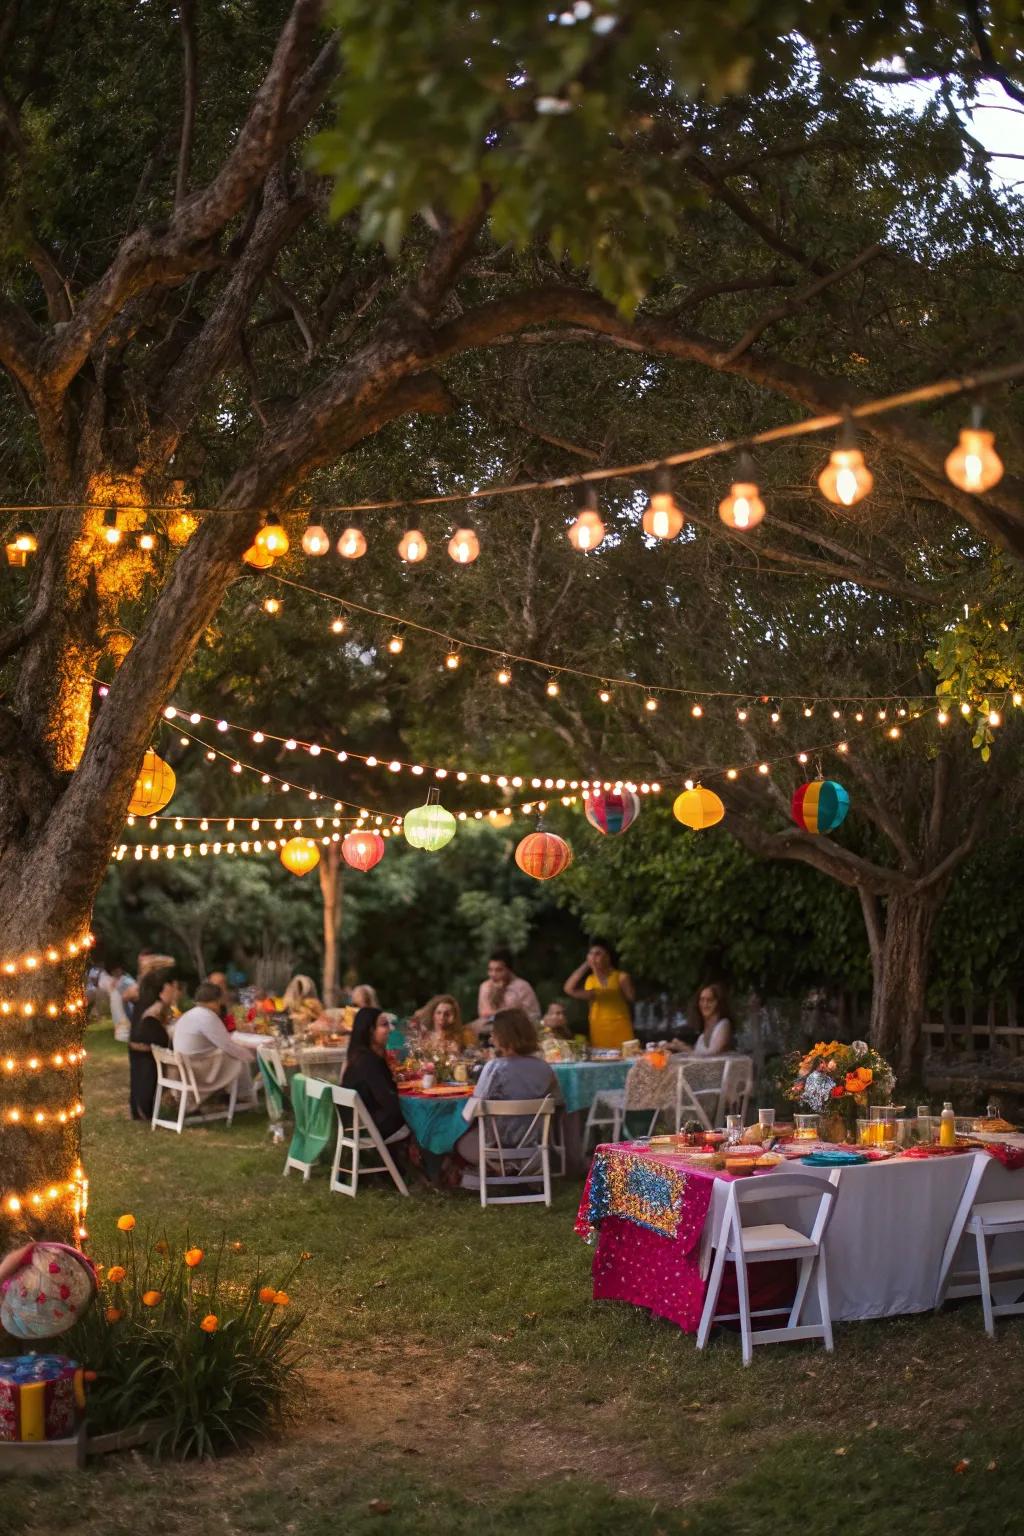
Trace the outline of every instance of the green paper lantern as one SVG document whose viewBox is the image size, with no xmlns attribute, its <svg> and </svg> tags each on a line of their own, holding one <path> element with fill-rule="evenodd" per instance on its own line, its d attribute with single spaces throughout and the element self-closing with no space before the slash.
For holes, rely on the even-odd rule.
<svg viewBox="0 0 1024 1536">
<path fill-rule="evenodd" d="M 404 819 L 403 830 L 407 842 L 412 846 L 431 852 L 438 851 L 447 845 L 455 835 L 457 828 L 456 817 L 437 801 L 437 790 L 432 790 L 426 803 L 408 812 Z"/>
</svg>

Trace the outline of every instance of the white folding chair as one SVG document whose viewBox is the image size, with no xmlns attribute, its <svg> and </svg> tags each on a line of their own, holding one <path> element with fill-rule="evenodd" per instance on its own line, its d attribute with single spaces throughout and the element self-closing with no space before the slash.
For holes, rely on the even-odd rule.
<svg viewBox="0 0 1024 1536">
<path fill-rule="evenodd" d="M 675 1080 L 668 1067 L 658 1068 L 641 1057 L 630 1067 L 623 1089 L 601 1091 L 596 1094 L 585 1124 L 583 1144 L 586 1151 L 589 1131 L 601 1125 L 612 1124 L 612 1141 L 621 1140 L 626 1114 L 636 1112 L 649 1112 L 651 1117 L 646 1134 L 652 1134 L 661 1113 L 669 1117 L 673 1113 L 676 1091 Z"/>
<path fill-rule="evenodd" d="M 1024 1301 L 994 1303 L 992 1291 L 993 1283 L 1014 1279 L 1021 1280 L 1024 1287 L 1024 1273 L 1020 1262 L 1002 1266 L 991 1266 L 987 1240 L 999 1236 L 1024 1233 L 1024 1199 L 973 1203 L 963 1231 L 976 1239 L 977 1273 L 958 1272 L 951 1274 L 942 1288 L 940 1300 L 981 1295 L 985 1330 L 988 1335 L 995 1337 L 994 1319 L 999 1316 L 1019 1315 L 1024 1313 Z"/>
<path fill-rule="evenodd" d="M 727 1058 L 688 1056 L 675 1059 L 673 1066 L 675 1081 L 674 1129 L 678 1131 L 687 1120 L 697 1119 L 706 1130 L 712 1130 L 718 1122 Z"/>
<path fill-rule="evenodd" d="M 338 1124 L 334 1155 L 331 1168 L 329 1190 L 356 1197 L 360 1175 L 387 1172 L 401 1195 L 408 1197 L 408 1188 L 388 1148 L 408 1138 L 410 1130 L 405 1125 L 385 1141 L 357 1092 L 334 1083 L 308 1078 L 305 1086 L 308 1097 L 322 1097 L 324 1093 L 329 1093 L 335 1106 Z M 367 1164 L 362 1161 L 362 1154 L 375 1152 L 382 1158 L 379 1163 Z M 343 1167 L 346 1152 L 350 1154 L 347 1167 Z"/>
<path fill-rule="evenodd" d="M 716 1124 L 721 1124 L 725 1115 L 737 1112 L 745 1118 L 750 1098 L 753 1091 L 753 1060 L 748 1056 L 731 1056 L 726 1058 L 721 1087 L 721 1094 Z"/>
<path fill-rule="evenodd" d="M 481 1204 L 543 1203 L 551 1207 L 550 1131 L 557 1104 L 555 1098 L 550 1095 L 542 1099 L 526 1100 L 477 1100 L 472 1102 L 472 1117 L 478 1121 L 478 1172 Z M 513 1131 L 510 1141 L 501 1140 L 502 1123 L 514 1117 L 530 1120 L 520 1132 Z M 501 1195 L 491 1194 L 491 1186 L 510 1187 L 535 1186 L 540 1181 L 542 1192 Z"/>
<path fill-rule="evenodd" d="M 698 1350 L 706 1347 L 713 1322 L 740 1320 L 743 1364 L 750 1365 L 753 1345 L 822 1338 L 828 1353 L 833 1350 L 824 1239 L 837 1190 L 832 1182 L 824 1182 L 807 1173 L 779 1173 L 731 1183 L 697 1337 Z M 800 1266 L 796 1295 L 790 1308 L 768 1308 L 751 1313 L 747 1273 L 749 1264 L 796 1259 Z M 808 1233 L 781 1223 L 743 1225 L 743 1207 L 781 1200 L 814 1201 L 815 1211 Z M 739 1313 L 716 1315 L 725 1263 L 735 1264 Z M 821 1322 L 801 1325 L 800 1315 L 814 1275 Z M 788 1314 L 787 1323 L 782 1327 L 752 1331 L 751 1318 Z"/>
<path fill-rule="evenodd" d="M 188 1057 L 172 1050 L 153 1045 L 151 1049 L 157 1068 L 157 1086 L 150 1129 L 161 1127 L 181 1133 L 186 1123 L 204 1123 L 224 1119 L 230 1127 L 235 1112 L 238 1089 L 237 1077 L 231 1084 L 227 1107 L 200 1113 L 203 1097 L 196 1083 L 192 1067 Z M 162 1095 L 165 1091 L 178 1097 L 178 1109 L 176 1119 L 160 1118 Z M 189 1100 L 194 1101 L 194 1109 L 189 1113 Z"/>
<path fill-rule="evenodd" d="M 258 1046 L 258 1056 L 265 1065 L 270 1076 L 283 1096 L 287 1096 L 288 1082 L 280 1047 L 275 1041 L 269 1041 Z M 274 1108 L 269 1095 L 265 1099 L 268 1117 L 272 1123 L 275 1121 Z"/>
</svg>

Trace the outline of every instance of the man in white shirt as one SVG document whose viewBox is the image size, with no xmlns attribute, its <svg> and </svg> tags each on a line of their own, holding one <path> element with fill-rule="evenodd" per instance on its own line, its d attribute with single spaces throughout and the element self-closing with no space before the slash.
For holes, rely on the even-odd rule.
<svg viewBox="0 0 1024 1536">
<path fill-rule="evenodd" d="M 248 1047 L 234 1040 L 225 1026 L 220 1013 L 224 1000 L 220 985 L 203 981 L 196 990 L 196 1003 L 176 1021 L 173 1031 L 173 1048 L 189 1058 L 197 1085 L 204 1094 L 227 1091 L 237 1082 L 239 1103 L 255 1103 L 252 1070 L 256 1057 Z"/>
<path fill-rule="evenodd" d="M 478 1031 L 488 1028 L 495 1014 L 501 1011 L 516 1008 L 521 1009 L 535 1026 L 541 1018 L 541 1008 L 531 983 L 513 973 L 509 951 L 502 949 L 494 951 L 488 962 L 488 978 L 480 984 L 478 995 L 478 1016 L 471 1026 Z"/>
</svg>

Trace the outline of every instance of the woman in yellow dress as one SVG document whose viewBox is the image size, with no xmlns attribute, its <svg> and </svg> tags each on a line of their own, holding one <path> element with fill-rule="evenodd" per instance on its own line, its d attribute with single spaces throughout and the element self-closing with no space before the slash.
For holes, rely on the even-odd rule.
<svg viewBox="0 0 1024 1536">
<path fill-rule="evenodd" d="M 591 1046 L 606 1049 L 618 1048 L 634 1035 L 631 1008 L 636 997 L 632 980 L 628 973 L 616 968 L 611 948 L 605 942 L 593 941 L 589 949 L 586 960 L 566 981 L 563 988 L 567 995 L 587 1002 L 589 1006 L 589 1032 Z"/>
</svg>

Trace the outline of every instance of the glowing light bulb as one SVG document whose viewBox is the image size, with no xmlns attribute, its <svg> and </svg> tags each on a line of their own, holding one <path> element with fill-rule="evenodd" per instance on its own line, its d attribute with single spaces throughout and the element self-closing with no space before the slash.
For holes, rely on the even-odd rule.
<svg viewBox="0 0 1024 1536">
<path fill-rule="evenodd" d="M 605 536 L 605 527 L 598 513 L 596 491 L 591 487 L 587 487 L 584 506 L 579 509 L 576 519 L 568 530 L 568 538 L 575 549 L 585 553 L 597 548 Z"/>
<path fill-rule="evenodd" d="M 605 686 L 603 686 L 598 692 L 599 701 L 603 704 L 608 704 L 611 700 L 612 696 L 611 691 Z"/>
<path fill-rule="evenodd" d="M 1015 707 L 1021 707 L 1022 703 L 1024 703 L 1024 694 L 1018 691 L 1015 691 L 1012 696 L 1012 702 Z"/>
<path fill-rule="evenodd" d="M 354 526 L 350 526 L 344 530 L 337 543 L 338 554 L 347 559 L 357 559 L 365 555 L 367 548 L 367 541 L 361 530 Z"/>
<path fill-rule="evenodd" d="M 387 648 L 390 654 L 395 655 L 401 654 L 404 648 L 404 639 L 400 632 L 395 632 L 390 637 L 387 644 Z"/>
<path fill-rule="evenodd" d="M 454 562 L 463 565 L 474 562 L 478 557 L 480 552 L 479 540 L 474 530 L 470 528 L 462 528 L 457 530 L 449 542 L 447 551 Z"/>
<path fill-rule="evenodd" d="M 122 531 L 118 525 L 116 508 L 110 508 L 104 513 L 102 537 L 108 546 L 115 547 L 122 541 Z"/>
<path fill-rule="evenodd" d="M 272 513 L 267 515 L 264 524 L 255 536 L 254 545 L 267 556 L 276 559 L 286 554 L 291 546 L 288 536 L 278 516 Z"/>
<path fill-rule="evenodd" d="M 659 489 L 652 494 L 648 506 L 643 515 L 642 524 L 644 532 L 650 537 L 661 539 L 671 539 L 677 536 L 684 526 L 685 518 L 670 489 Z"/>
<path fill-rule="evenodd" d="M 991 727 L 997 727 L 1001 725 L 1002 721 L 1002 717 L 999 711 L 991 710 L 988 715 L 988 725 Z"/>
<path fill-rule="evenodd" d="M 511 682 L 512 675 L 510 668 L 506 665 L 502 665 L 499 669 L 496 675 L 496 679 L 499 685 L 504 686 L 508 686 Z"/>
<path fill-rule="evenodd" d="M 418 563 L 424 559 L 427 553 L 427 544 L 424 536 L 419 529 L 410 529 L 403 536 L 398 545 L 398 553 L 403 560 L 408 563 Z"/>
<path fill-rule="evenodd" d="M 960 712 L 965 718 L 970 716 L 971 712 L 971 707 L 969 703 L 965 702 L 960 705 Z"/>
<path fill-rule="evenodd" d="M 691 717 L 698 719 L 702 717 L 704 713 L 703 708 L 699 703 L 695 703 L 691 709 Z"/>
<path fill-rule="evenodd" d="M 282 605 L 280 600 L 274 597 L 270 597 L 264 600 L 263 607 L 265 612 L 270 615 L 276 615 L 280 610 Z"/>
<path fill-rule="evenodd" d="M 255 570 L 265 570 L 271 568 L 274 562 L 274 557 L 254 543 L 242 555 L 242 561 Z"/>
<path fill-rule="evenodd" d="M 155 550 L 157 542 L 156 533 L 149 528 L 145 528 L 138 533 L 137 541 L 139 549 L 147 553 Z"/>
<path fill-rule="evenodd" d="M 940 709 L 937 713 L 937 723 L 941 726 L 945 726 L 949 720 L 949 714 L 944 710 Z"/>
<path fill-rule="evenodd" d="M 748 709 L 742 707 L 737 710 L 737 720 L 741 723 L 745 722 L 748 718 Z"/>
<path fill-rule="evenodd" d="M 644 702 L 644 707 L 646 711 L 651 713 L 656 712 L 659 706 L 658 701 L 654 696 L 647 696 Z"/>
<path fill-rule="evenodd" d="M 445 658 L 445 665 L 447 669 L 452 671 L 457 670 L 460 665 L 461 658 L 457 649 L 453 648 L 447 654 Z"/>
<path fill-rule="evenodd" d="M 546 684 L 546 695 L 553 698 L 558 696 L 560 692 L 560 686 L 557 678 L 551 677 Z"/>
<path fill-rule="evenodd" d="M 872 473 L 864 463 L 862 450 L 851 446 L 839 446 L 833 450 L 827 465 L 818 477 L 818 485 L 823 495 L 832 503 L 848 507 L 863 499 L 872 489 L 874 481 Z"/>
<path fill-rule="evenodd" d="M 25 556 L 36 553 L 38 548 L 38 542 L 34 531 L 31 526 L 26 523 L 22 523 L 15 528 L 12 538 L 12 546 L 20 555 Z"/>
<path fill-rule="evenodd" d="M 340 635 L 344 633 L 347 627 L 345 619 L 337 616 L 331 623 L 330 628 L 332 633 L 336 635 Z"/>
<path fill-rule="evenodd" d="M 321 525 L 310 524 L 303 533 L 302 540 L 302 549 L 307 555 L 317 557 L 326 555 L 330 547 L 330 539 L 325 529 Z"/>
<path fill-rule="evenodd" d="M 725 525 L 736 530 L 743 531 L 752 529 L 760 524 L 766 513 L 765 505 L 760 496 L 758 487 L 753 481 L 736 481 L 731 486 L 729 495 L 720 502 L 718 510 L 720 518 Z"/>
<path fill-rule="evenodd" d="M 953 484 L 967 492 L 980 493 L 992 488 L 1002 478 L 1004 466 L 994 447 L 994 433 L 976 426 L 961 429 L 958 444 L 947 457 L 945 461 L 946 474 Z"/>
</svg>

